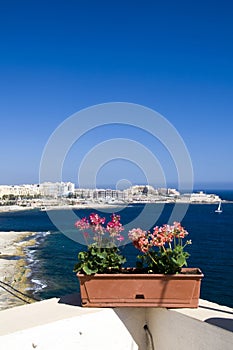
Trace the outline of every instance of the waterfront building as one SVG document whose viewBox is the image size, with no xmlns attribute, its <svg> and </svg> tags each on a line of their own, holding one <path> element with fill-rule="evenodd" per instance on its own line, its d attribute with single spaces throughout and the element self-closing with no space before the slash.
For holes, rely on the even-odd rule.
<svg viewBox="0 0 233 350">
<path fill-rule="evenodd" d="M 206 194 L 202 191 L 201 191 L 197 193 L 192 193 L 190 196 L 190 202 L 199 202 L 197 203 L 204 202 L 211 203 L 211 202 L 215 203 L 219 201 L 220 201 L 220 197 L 218 195 L 214 194 Z"/>
<path fill-rule="evenodd" d="M 39 185 L 40 190 L 39 191 L 42 196 L 56 198 L 63 197 L 67 197 L 71 192 L 73 195 L 75 186 L 73 183 L 69 182 L 54 182 L 56 183 L 50 182 L 44 182 Z"/>
<path fill-rule="evenodd" d="M 40 194 L 39 185 L 35 184 L 24 184 L 22 185 L 0 185 L 0 198 L 2 199 L 7 196 L 11 196 L 15 198 L 24 197 L 32 197 L 37 196 Z"/>
</svg>

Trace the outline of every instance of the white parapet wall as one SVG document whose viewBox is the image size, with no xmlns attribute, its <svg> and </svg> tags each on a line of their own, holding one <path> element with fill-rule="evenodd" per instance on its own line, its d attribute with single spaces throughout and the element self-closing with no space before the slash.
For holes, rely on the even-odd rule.
<svg viewBox="0 0 233 350">
<path fill-rule="evenodd" d="M 24 306 L 20 306 L 2 311 L 0 313 L 0 349 L 5 350 L 30 350 L 34 349 L 41 350 L 109 350 L 137 350 L 146 348 L 143 326 L 145 322 L 145 310 L 136 308 L 132 309 L 122 309 L 117 312 L 113 309 L 109 308 L 83 308 L 79 306 L 61 303 L 59 299 L 53 298 L 48 300 Z"/>
<path fill-rule="evenodd" d="M 150 308 L 117 308 L 113 309 L 85 308 L 78 306 L 77 297 L 73 296 L 59 299 L 55 298 L 25 306 L 21 306 L 6 310 L 0 311 L 0 348 L 4 350 L 61 350 L 65 349 L 74 350 L 103 350 L 107 349 L 120 350 L 205 350 L 233 350 L 233 309 L 202 300 L 198 309 L 172 309 Z"/>
<path fill-rule="evenodd" d="M 152 308 L 147 310 L 147 324 L 150 331 L 153 336 L 154 348 L 160 350 L 203 350 L 233 350 L 233 311 L 232 309 L 202 300 L 200 300 L 200 305 L 198 309 L 154 309 Z"/>
</svg>

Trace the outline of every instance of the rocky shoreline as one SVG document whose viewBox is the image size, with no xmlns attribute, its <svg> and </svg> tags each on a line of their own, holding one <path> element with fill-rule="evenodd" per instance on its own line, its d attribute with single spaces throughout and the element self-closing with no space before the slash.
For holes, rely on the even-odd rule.
<svg viewBox="0 0 233 350">
<path fill-rule="evenodd" d="M 30 271 L 27 267 L 26 260 L 25 251 L 25 247 L 36 244 L 33 237 L 34 233 L 32 232 L 17 232 L 11 231 L 9 232 L 0 232 L 0 310 L 1 310 L 31 302 L 31 299 L 23 295 L 23 293 L 27 294 L 27 289 L 30 288 L 30 282 L 28 278 Z"/>
</svg>

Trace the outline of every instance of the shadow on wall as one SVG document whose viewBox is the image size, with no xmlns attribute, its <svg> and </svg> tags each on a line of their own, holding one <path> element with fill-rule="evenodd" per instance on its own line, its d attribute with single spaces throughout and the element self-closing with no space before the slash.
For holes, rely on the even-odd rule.
<svg viewBox="0 0 233 350">
<path fill-rule="evenodd" d="M 206 323 L 217 326 L 226 330 L 229 331 L 233 332 L 233 319 L 227 318 L 223 318 L 213 317 L 215 318 L 210 318 L 205 320 Z"/>
<path fill-rule="evenodd" d="M 217 317 L 211 317 L 213 318 L 206 319 L 205 322 L 219 327 L 231 332 L 233 332 L 233 318 Z M 200 309 L 204 309 L 216 311 L 227 314 L 232 315 L 233 315 L 233 312 L 231 311 L 221 309 L 213 307 L 205 306 L 200 306 Z"/>
<path fill-rule="evenodd" d="M 59 304 L 63 304 L 77 306 L 81 306 L 81 297 L 79 293 L 74 293 L 72 294 L 67 295 L 60 297 L 60 298 L 58 302 Z"/>
</svg>

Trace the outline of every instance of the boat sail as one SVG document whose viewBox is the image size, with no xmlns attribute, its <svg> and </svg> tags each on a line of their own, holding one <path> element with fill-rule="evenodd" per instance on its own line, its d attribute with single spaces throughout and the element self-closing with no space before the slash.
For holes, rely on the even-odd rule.
<svg viewBox="0 0 233 350">
<path fill-rule="evenodd" d="M 221 200 L 218 205 L 218 207 L 215 211 L 215 212 L 220 213 L 222 212 L 221 204 Z"/>
</svg>

